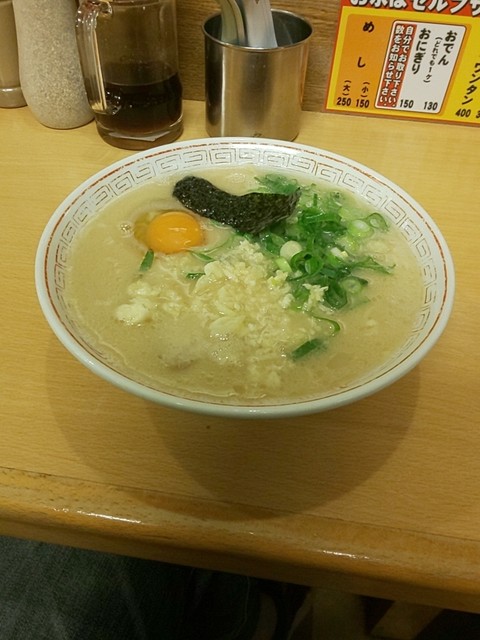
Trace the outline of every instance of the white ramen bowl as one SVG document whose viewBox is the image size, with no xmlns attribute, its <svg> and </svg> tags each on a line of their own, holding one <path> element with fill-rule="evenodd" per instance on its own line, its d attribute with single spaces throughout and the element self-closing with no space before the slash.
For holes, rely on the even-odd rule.
<svg viewBox="0 0 480 640">
<path fill-rule="evenodd" d="M 408 194 L 383 176 L 351 160 L 323 150 L 298 144 L 265 139 L 245 138 L 211 138 L 175 143 L 141 152 L 103 169 L 75 189 L 54 212 L 41 237 L 36 258 L 36 286 L 41 308 L 52 330 L 63 345 L 82 363 L 94 373 L 124 390 L 148 400 L 171 407 L 219 416 L 268 418 L 301 415 L 332 409 L 359 400 L 395 382 L 418 364 L 440 337 L 449 318 L 454 296 L 454 268 L 447 245 L 433 220 Z M 422 307 L 409 336 L 400 349 L 370 374 L 344 388 L 312 400 L 259 406 L 235 405 L 188 399 L 154 389 L 112 368 L 97 350 L 85 340 L 70 314 L 64 298 L 64 278 L 69 259 L 71 245 L 82 228 L 103 207 L 119 196 L 150 181 L 181 172 L 247 164 L 271 171 L 280 170 L 295 174 L 300 179 L 320 179 L 362 197 L 399 229 L 419 262 L 423 276 L 424 292 Z"/>
</svg>

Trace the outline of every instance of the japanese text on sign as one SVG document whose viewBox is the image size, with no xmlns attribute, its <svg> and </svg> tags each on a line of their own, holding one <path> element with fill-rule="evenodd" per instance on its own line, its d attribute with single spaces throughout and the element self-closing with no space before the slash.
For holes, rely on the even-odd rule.
<svg viewBox="0 0 480 640">
<path fill-rule="evenodd" d="M 470 2 L 422 0 L 342 0 L 338 34 L 326 106 L 327 110 L 356 112 L 397 117 L 412 117 L 480 125 L 480 55 L 476 42 L 480 41 L 480 21 L 473 16 L 480 15 L 480 0 Z"/>
<path fill-rule="evenodd" d="M 416 12 L 426 12 L 449 13 L 452 15 L 464 13 L 468 15 L 475 16 L 480 15 L 480 0 L 454 0 L 453 1 L 443 0 L 349 0 L 349 4 L 354 7 L 369 7 L 377 9 L 385 8 L 399 10 L 410 10 Z"/>
<path fill-rule="evenodd" d="M 426 23 L 422 25 L 416 23 L 394 22 L 376 102 L 377 108 L 394 109 L 402 109 L 420 112 L 431 112 L 438 113 L 441 109 L 454 68 L 464 33 L 466 28 Z"/>
</svg>

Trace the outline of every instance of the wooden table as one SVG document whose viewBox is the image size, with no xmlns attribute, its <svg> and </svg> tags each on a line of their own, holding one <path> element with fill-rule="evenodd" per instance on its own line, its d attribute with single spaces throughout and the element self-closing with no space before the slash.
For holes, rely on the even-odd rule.
<svg viewBox="0 0 480 640">
<path fill-rule="evenodd" d="M 444 233 L 455 259 L 458 282 L 455 309 L 443 337 L 422 363 L 402 380 L 372 397 L 329 413 L 271 422 L 216 419 L 163 408 L 131 396 L 97 378 L 75 360 L 57 341 L 41 315 L 34 287 L 34 257 L 39 237 L 53 210 L 73 188 L 96 171 L 130 154 L 104 144 L 93 124 L 71 131 L 49 130 L 38 123 L 27 108 L 0 111 L 1 169 L 0 209 L 1 225 L 0 534 L 8 534 L 308 584 L 327 586 L 375 596 L 480 612 L 480 505 L 479 302 L 480 296 L 478 182 L 480 128 L 305 112 L 299 141 L 343 154 L 374 168 L 405 188 L 429 211 Z M 184 139 L 205 137 L 202 103 L 186 102 Z"/>
</svg>

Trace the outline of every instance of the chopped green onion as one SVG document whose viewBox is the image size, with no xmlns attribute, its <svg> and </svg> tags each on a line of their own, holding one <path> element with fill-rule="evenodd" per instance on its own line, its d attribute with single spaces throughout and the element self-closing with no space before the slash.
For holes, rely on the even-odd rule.
<svg viewBox="0 0 480 640">
<path fill-rule="evenodd" d="M 368 269 L 380 272 L 386 274 L 390 274 L 394 267 L 392 266 L 385 266 L 378 263 L 375 259 L 370 256 L 366 256 L 368 257 L 359 260 L 354 263 L 355 268 L 361 268 Z"/>
<path fill-rule="evenodd" d="M 228 248 L 234 243 L 236 238 L 238 237 L 237 234 L 230 234 L 225 241 L 219 244 L 210 247 L 206 247 L 203 251 L 198 251 L 194 249 L 189 249 L 189 253 L 193 255 L 203 262 L 208 262 L 212 261 L 216 259 L 216 255 L 220 253 L 222 249 Z M 218 223 L 218 226 L 223 227 L 226 225 Z"/>
<path fill-rule="evenodd" d="M 313 275 L 317 273 L 320 267 L 320 261 L 314 256 L 310 256 L 309 258 L 305 260 L 304 265 L 304 269 L 306 274 L 311 275 Z"/>
<path fill-rule="evenodd" d="M 252 241 L 257 242 L 278 268 L 285 270 L 293 299 L 290 308 L 314 315 L 316 313 L 307 305 L 309 293 L 305 285 L 326 287 L 322 304 L 335 310 L 348 306 L 353 306 L 367 299 L 362 292 L 369 282 L 358 277 L 357 269 L 366 269 L 388 274 L 394 268 L 382 265 L 366 253 L 364 242 L 373 235 L 388 228 L 388 223 L 379 212 L 366 213 L 345 195 L 333 190 L 325 190 L 312 184 L 300 187 L 300 196 L 294 212 L 289 218 L 275 222 L 256 235 L 251 233 L 248 237 Z M 298 186 L 298 181 L 273 174 L 258 179 L 262 189 L 281 192 L 294 191 Z M 291 270 L 287 270 L 284 259 L 289 263 Z"/>
<path fill-rule="evenodd" d="M 357 218 L 358 216 L 358 212 L 348 207 L 344 206 L 342 206 L 339 210 L 339 215 L 345 220 L 352 220 Z"/>
<path fill-rule="evenodd" d="M 139 269 L 141 272 L 145 272 L 149 270 L 152 266 L 154 259 L 154 251 L 150 249 L 145 253 L 145 255 L 140 265 Z"/>
<path fill-rule="evenodd" d="M 210 255 L 204 252 L 199 252 L 191 250 L 190 253 L 196 257 L 200 260 L 204 262 L 210 262 L 214 260 L 214 258 Z"/>
<path fill-rule="evenodd" d="M 275 258 L 275 262 L 278 268 L 282 271 L 286 273 L 291 273 L 292 269 L 289 263 L 286 259 L 282 257 Z"/>
<path fill-rule="evenodd" d="M 290 264 L 293 270 L 298 269 L 303 272 L 305 271 L 304 266 L 307 261 L 312 258 L 312 254 L 306 251 L 301 251 L 293 256 L 290 261 Z"/>
<path fill-rule="evenodd" d="M 298 241 L 292 240 L 283 243 L 280 249 L 280 256 L 289 261 L 293 258 L 292 257 L 302 251 L 302 245 Z"/>
<path fill-rule="evenodd" d="M 327 330 L 329 336 L 333 336 L 337 334 L 341 330 L 341 326 L 337 321 L 321 316 L 316 315 L 315 311 L 311 311 L 311 315 L 322 324 L 320 325 Z"/>
<path fill-rule="evenodd" d="M 359 293 L 369 282 L 365 279 L 350 275 L 339 282 L 341 286 L 347 293 L 355 295 Z"/>
<path fill-rule="evenodd" d="M 188 272 L 185 277 L 188 279 L 195 280 L 196 280 L 205 275 L 204 272 Z"/>
<path fill-rule="evenodd" d="M 371 227 L 379 230 L 384 231 L 388 230 L 389 226 L 387 221 L 380 213 L 374 212 L 367 217 L 366 220 Z"/>
<path fill-rule="evenodd" d="M 281 255 L 280 251 L 282 246 L 284 243 L 284 238 L 273 231 L 269 230 L 268 232 L 262 233 L 259 239 L 261 242 L 265 250 L 273 255 Z"/>
<path fill-rule="evenodd" d="M 293 300 L 290 306 L 293 310 L 302 310 L 309 297 L 309 290 L 302 285 L 301 283 L 296 286 L 292 287 Z"/>
<path fill-rule="evenodd" d="M 264 187 L 265 187 L 267 192 L 270 192 L 284 194 L 293 194 L 299 187 L 297 180 L 285 176 L 274 174 L 268 174 L 262 177 L 256 177 L 257 182 Z"/>
<path fill-rule="evenodd" d="M 292 360 L 296 361 L 304 357 L 308 354 L 321 348 L 324 347 L 324 343 L 320 338 L 315 338 L 305 342 L 291 352 L 290 356 Z"/>
<path fill-rule="evenodd" d="M 348 233 L 355 238 L 366 238 L 372 235 L 374 231 L 372 227 L 369 223 L 362 219 L 356 219 L 349 222 L 347 226 Z"/>
<path fill-rule="evenodd" d="M 348 259 L 348 253 L 345 251 L 336 246 L 335 246 L 330 249 L 330 251 L 331 255 L 340 260 L 345 263 Z"/>
<path fill-rule="evenodd" d="M 351 254 L 355 254 L 358 250 L 359 246 L 359 241 L 356 239 L 348 235 L 346 235 L 338 239 L 338 243 L 339 247 L 340 247 L 346 251 Z"/>
<path fill-rule="evenodd" d="M 343 288 L 338 282 L 334 281 L 328 287 L 325 293 L 324 298 L 328 305 L 334 309 L 339 309 L 343 307 L 347 304 L 348 300 L 346 291 Z"/>
</svg>

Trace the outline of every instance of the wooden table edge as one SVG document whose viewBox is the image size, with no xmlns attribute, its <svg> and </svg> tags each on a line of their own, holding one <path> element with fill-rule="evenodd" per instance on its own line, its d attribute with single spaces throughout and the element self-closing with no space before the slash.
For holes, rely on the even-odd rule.
<svg viewBox="0 0 480 640">
<path fill-rule="evenodd" d="M 242 520 L 232 506 L 216 501 L 194 500 L 188 496 L 171 496 L 161 492 L 112 485 L 0 467 L 0 534 L 117 553 L 156 560 L 343 590 L 365 595 L 480 613 L 480 576 L 476 562 L 480 556 L 480 542 L 424 534 L 420 532 L 383 528 L 361 523 L 344 522 L 303 513 L 269 512 L 257 509 Z M 282 521 L 285 517 L 298 534 L 289 538 L 282 534 Z M 138 505 L 144 505 L 142 520 L 130 517 L 130 503 L 136 507 L 131 511 L 139 513 Z M 409 552 L 413 544 L 416 550 L 415 559 Z M 419 556 L 423 559 L 421 565 L 414 562 Z M 382 548 L 377 547 L 381 538 Z"/>
</svg>

